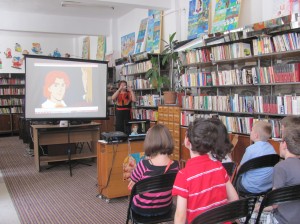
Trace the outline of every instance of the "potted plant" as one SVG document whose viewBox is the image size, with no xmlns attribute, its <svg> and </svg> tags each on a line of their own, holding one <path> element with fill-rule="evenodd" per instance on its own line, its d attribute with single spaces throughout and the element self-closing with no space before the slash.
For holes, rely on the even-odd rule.
<svg viewBox="0 0 300 224">
<path fill-rule="evenodd" d="M 169 69 L 169 75 L 168 77 L 160 75 L 160 62 L 158 56 L 152 56 L 151 58 L 152 68 L 147 71 L 146 77 L 149 78 L 152 85 L 154 87 L 156 86 L 157 90 L 160 91 L 162 87 L 168 87 L 168 91 L 164 91 L 164 104 L 176 104 L 176 92 L 181 91 L 180 79 L 180 75 L 182 66 L 178 56 L 178 52 L 175 52 L 174 49 L 178 41 L 174 39 L 176 32 L 169 36 L 169 41 L 161 40 L 166 44 L 162 53 L 162 66 L 166 66 L 167 69 Z"/>
</svg>

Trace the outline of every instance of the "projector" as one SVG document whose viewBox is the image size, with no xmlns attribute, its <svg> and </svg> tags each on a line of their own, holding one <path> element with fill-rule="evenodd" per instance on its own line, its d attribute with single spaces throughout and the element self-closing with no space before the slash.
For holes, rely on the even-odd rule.
<svg viewBox="0 0 300 224">
<path fill-rule="evenodd" d="M 113 131 L 115 132 L 102 132 L 101 134 L 101 138 L 107 142 L 110 143 L 117 143 L 126 141 L 128 137 L 128 135 L 123 132 L 117 131 Z"/>
</svg>

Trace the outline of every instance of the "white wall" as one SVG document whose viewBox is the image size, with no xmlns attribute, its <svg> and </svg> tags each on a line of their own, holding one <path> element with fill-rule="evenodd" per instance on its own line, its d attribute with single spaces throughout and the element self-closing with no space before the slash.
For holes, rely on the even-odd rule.
<svg viewBox="0 0 300 224">
<path fill-rule="evenodd" d="M 31 49 L 32 49 L 32 43 L 36 42 L 41 44 L 42 55 L 47 55 L 52 54 L 56 48 L 57 48 L 63 57 L 65 53 L 69 53 L 73 57 L 77 57 L 77 53 L 74 51 L 75 39 L 73 36 L 64 35 L 48 34 L 31 33 L 21 32 L 14 32 L 0 31 L 0 57 L 2 61 L 2 69 L 0 69 L 0 73 L 24 73 L 25 71 L 24 66 L 24 62 L 21 69 L 12 68 L 12 58 L 6 58 L 4 53 L 8 47 L 10 48 L 12 53 L 12 57 L 16 56 L 23 57 L 21 52 L 15 52 L 15 44 L 17 43 L 21 44 L 22 50 L 27 50 L 30 54 L 34 54 Z"/>
</svg>

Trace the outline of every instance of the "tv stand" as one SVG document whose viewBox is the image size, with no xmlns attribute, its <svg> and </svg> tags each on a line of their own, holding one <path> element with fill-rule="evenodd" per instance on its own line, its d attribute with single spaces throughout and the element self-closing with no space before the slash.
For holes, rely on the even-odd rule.
<svg viewBox="0 0 300 224">
<path fill-rule="evenodd" d="M 69 161 L 68 155 L 50 156 L 41 156 L 39 152 L 39 147 L 42 145 L 46 145 L 65 144 L 70 143 L 91 142 L 91 151 L 86 153 L 72 154 L 70 160 L 75 160 L 91 158 L 96 158 L 96 147 L 97 143 L 100 138 L 100 124 L 92 122 L 88 124 L 75 125 L 71 125 L 68 127 L 61 127 L 58 125 L 30 125 L 33 129 L 34 155 L 35 164 L 37 171 L 41 172 L 41 164 L 43 163 L 63 161 Z"/>
</svg>

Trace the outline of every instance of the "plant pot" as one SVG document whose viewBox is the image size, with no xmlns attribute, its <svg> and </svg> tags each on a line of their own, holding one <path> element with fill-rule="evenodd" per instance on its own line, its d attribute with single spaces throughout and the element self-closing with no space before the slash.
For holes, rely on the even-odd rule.
<svg viewBox="0 0 300 224">
<path fill-rule="evenodd" d="M 176 100 L 177 94 L 175 91 L 165 91 L 163 92 L 164 94 L 164 104 L 176 104 Z"/>
</svg>

